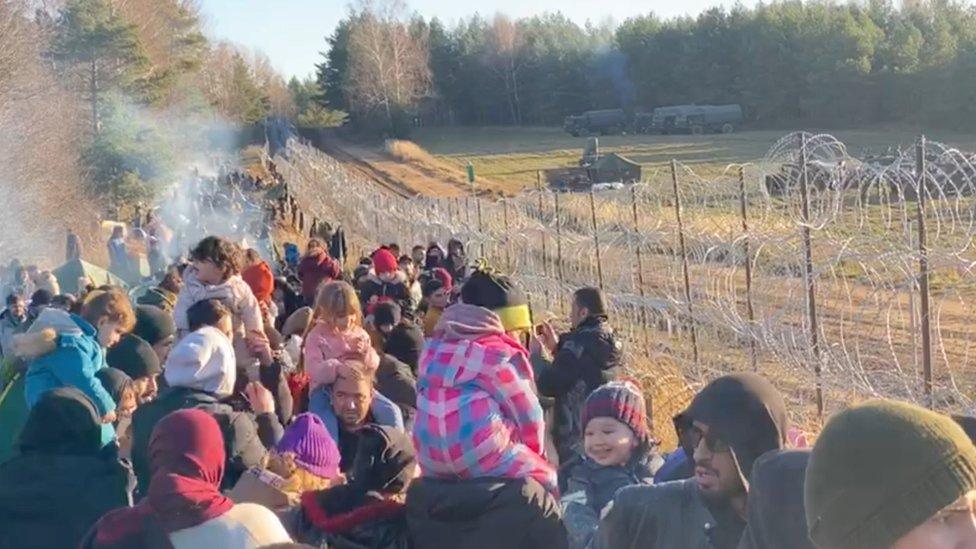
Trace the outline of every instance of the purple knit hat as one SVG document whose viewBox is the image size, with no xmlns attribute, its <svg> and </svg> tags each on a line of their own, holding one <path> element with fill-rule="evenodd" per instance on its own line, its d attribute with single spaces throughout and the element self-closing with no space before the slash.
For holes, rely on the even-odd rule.
<svg viewBox="0 0 976 549">
<path fill-rule="evenodd" d="M 323 422 L 319 417 L 311 413 L 304 413 L 295 417 L 293 421 L 285 431 L 283 436 L 275 448 L 278 454 L 289 452 L 294 454 L 296 463 L 301 467 L 322 478 L 331 479 L 335 478 L 339 475 L 340 453 L 336 444 Z"/>
</svg>

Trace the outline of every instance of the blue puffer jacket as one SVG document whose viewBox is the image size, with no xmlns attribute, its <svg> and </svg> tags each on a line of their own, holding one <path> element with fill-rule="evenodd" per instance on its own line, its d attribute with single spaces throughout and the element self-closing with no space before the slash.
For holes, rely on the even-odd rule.
<svg viewBox="0 0 976 549">
<path fill-rule="evenodd" d="M 104 415 L 116 409 L 116 404 L 95 375 L 98 370 L 106 367 L 104 350 L 99 345 L 96 328 L 80 317 L 55 309 L 45 309 L 28 332 L 14 338 L 15 352 L 29 364 L 25 380 L 25 395 L 28 407 L 33 407 L 43 393 L 54 388 L 69 386 L 79 389 L 93 402 L 99 414 Z M 116 439 L 112 424 L 102 424 L 102 443 L 107 444 Z"/>
</svg>

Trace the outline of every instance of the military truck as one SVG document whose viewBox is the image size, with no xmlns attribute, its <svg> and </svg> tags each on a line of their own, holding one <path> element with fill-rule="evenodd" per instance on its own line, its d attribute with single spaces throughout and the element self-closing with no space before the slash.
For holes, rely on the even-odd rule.
<svg viewBox="0 0 976 549">
<path fill-rule="evenodd" d="M 626 114 L 623 109 L 600 110 L 587 111 L 579 115 L 569 116 L 564 119 L 564 130 L 576 137 L 587 135 L 606 135 L 623 133 L 630 125 Z"/>
<path fill-rule="evenodd" d="M 742 122 L 743 116 L 741 107 L 735 103 L 727 105 L 686 105 L 659 107 L 654 109 L 650 116 L 646 114 L 639 115 L 635 120 L 635 128 L 638 133 L 659 133 L 663 134 L 682 133 L 702 134 L 706 132 L 721 133 L 733 133 Z"/>
</svg>

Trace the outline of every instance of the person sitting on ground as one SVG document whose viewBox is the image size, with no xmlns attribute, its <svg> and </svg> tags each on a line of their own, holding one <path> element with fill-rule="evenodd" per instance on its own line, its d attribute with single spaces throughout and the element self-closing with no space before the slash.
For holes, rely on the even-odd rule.
<svg viewBox="0 0 976 549">
<path fill-rule="evenodd" d="M 399 305 L 393 302 L 378 304 L 372 316 L 373 326 L 377 334 L 379 347 L 385 353 L 408 365 L 415 377 L 419 364 L 419 360 L 425 340 L 421 328 L 411 321 L 403 317 Z"/>
<path fill-rule="evenodd" d="M 63 387 L 46 391 L 31 410 L 25 426 L 18 439 L 19 455 L 0 465 L 0 547 L 31 549 L 43 549 L 59 547 L 77 547 L 84 535 L 99 518 L 110 510 L 131 505 L 132 471 L 112 453 L 103 451 L 98 414 L 90 400 L 75 387 Z"/>
<path fill-rule="evenodd" d="M 330 256 L 328 251 L 319 239 L 310 239 L 307 244 L 306 254 L 300 260 L 297 270 L 298 277 L 302 284 L 302 295 L 305 300 L 305 305 L 314 306 L 317 293 L 323 283 L 341 279 L 341 271 L 339 266 Z"/>
<path fill-rule="evenodd" d="M 647 417 L 647 405 L 639 388 L 630 381 L 615 381 L 602 386 L 589 395 L 582 410 L 583 442 L 584 454 L 569 462 L 560 475 L 561 485 L 566 477 L 562 500 L 564 519 L 571 548 L 586 549 L 599 524 L 601 512 L 612 500 L 617 491 L 625 486 L 652 484 L 653 470 L 660 463 L 660 457 L 655 454 Z"/>
<path fill-rule="evenodd" d="M 430 279 L 425 283 L 424 290 L 425 308 L 423 320 L 423 331 L 425 337 L 430 337 L 445 309 L 450 305 L 453 288 L 453 281 L 446 269 L 438 268 L 433 271 Z"/>
<path fill-rule="evenodd" d="M 96 375 L 115 402 L 117 419 L 113 424 L 116 434 L 116 440 L 119 450 L 119 456 L 126 459 L 131 458 L 131 417 L 138 405 L 136 393 L 132 380 L 125 372 L 108 366 L 98 371 Z"/>
<path fill-rule="evenodd" d="M 170 355 L 164 369 L 164 376 L 167 386 L 154 401 L 138 408 L 132 419 L 133 450 L 132 456 L 141 494 L 145 494 L 150 482 L 149 443 L 153 428 L 163 417 L 176 410 L 191 408 L 202 409 L 219 420 L 226 440 L 228 462 L 224 478 L 225 488 L 231 488 L 248 468 L 262 465 L 269 449 L 273 448 L 282 435 L 283 429 L 275 412 L 273 395 L 258 382 L 246 384 L 246 394 L 251 405 L 251 411 L 237 411 L 221 401 L 232 394 L 237 379 L 234 352 L 230 337 L 232 333 L 231 313 L 216 299 L 196 303 L 188 312 L 191 333 L 178 343 Z"/>
<path fill-rule="evenodd" d="M 26 303 L 23 297 L 13 293 L 7 296 L 6 301 L 6 308 L 0 315 L 0 356 L 7 357 L 13 357 L 13 336 L 21 332 L 21 328 L 27 320 L 27 312 Z"/>
<path fill-rule="evenodd" d="M 337 434 L 334 438 L 338 445 L 341 457 L 340 469 L 344 474 L 351 468 L 354 460 L 362 429 L 368 425 L 381 425 L 405 431 L 402 414 L 397 406 L 387 400 L 379 402 L 380 393 L 375 389 L 375 380 L 373 372 L 365 367 L 361 361 L 356 359 L 348 359 L 341 362 L 333 388 L 332 401 L 333 414 L 338 418 Z"/>
<path fill-rule="evenodd" d="M 138 404 L 142 404 L 152 401 L 158 393 L 158 376 L 163 372 L 158 356 L 147 342 L 133 334 L 128 334 L 107 352 L 106 361 L 109 367 L 117 369 L 125 373 L 131 380 Z"/>
<path fill-rule="evenodd" d="M 116 419 L 116 404 L 95 375 L 98 370 L 106 367 L 105 350 L 118 342 L 122 335 L 130 331 L 134 324 L 135 317 L 127 296 L 119 290 L 93 292 L 88 298 L 80 316 L 49 308 L 45 309 L 27 333 L 14 337 L 15 354 L 29 363 L 25 378 L 25 396 L 29 407 L 34 406 L 46 391 L 59 387 L 75 387 L 82 391 L 95 405 L 102 423 L 102 444 L 107 445 L 116 438 L 112 424 Z"/>
<path fill-rule="evenodd" d="M 696 476 L 692 479 L 651 486 L 633 486 L 624 488 L 617 493 L 612 506 L 602 519 L 592 544 L 595 549 L 607 549 L 625 547 L 667 548 L 678 547 L 712 547 L 716 549 L 736 548 L 744 530 L 748 500 L 749 479 L 755 459 L 765 452 L 784 448 L 788 424 L 783 396 L 764 378 L 750 372 L 718 377 L 699 392 L 682 415 L 690 420 L 699 440 L 694 452 Z"/>
<path fill-rule="evenodd" d="M 141 296 L 137 300 L 138 305 L 154 306 L 170 313 L 173 311 L 179 294 L 183 285 L 182 277 L 178 269 L 174 267 L 170 267 L 164 274 L 162 279 L 158 285 L 149 289 Z"/>
<path fill-rule="evenodd" d="M 345 481 L 339 469 L 340 455 L 338 448 L 321 419 L 308 412 L 295 417 L 269 457 L 266 469 L 253 468 L 244 475 L 229 495 L 237 503 L 249 501 L 262 504 L 274 510 L 282 510 L 299 504 L 301 495 L 306 492 L 325 489 Z"/>
<path fill-rule="evenodd" d="M 962 428 L 950 418 L 912 404 L 887 400 L 874 400 L 844 410 L 830 419 L 814 445 L 806 472 L 804 491 L 805 509 L 809 536 L 815 546 L 824 549 L 952 549 L 976 547 L 976 449 Z"/>
<path fill-rule="evenodd" d="M 411 298 L 406 275 L 399 270 L 396 257 L 389 250 L 381 248 L 373 253 L 373 270 L 360 287 L 360 298 L 365 308 L 364 314 L 371 315 L 376 305 L 381 302 L 394 301 L 400 305 L 402 310 L 411 314 L 415 309 L 415 305 Z"/>
<path fill-rule="evenodd" d="M 756 459 L 750 479 L 747 526 L 737 549 L 815 549 L 809 538 L 803 501 L 805 476 L 810 456 L 810 450 L 783 450 L 768 452 Z"/>
<path fill-rule="evenodd" d="M 370 337 L 363 327 L 360 305 L 354 289 L 347 282 L 335 281 L 323 285 L 316 301 L 314 322 L 304 341 L 304 367 L 309 379 L 309 410 L 321 418 L 335 439 L 338 435 L 338 421 L 333 410 L 332 391 L 342 359 L 353 357 L 361 361 L 365 369 L 365 373 L 372 381 L 379 366 L 379 357 L 372 347 Z M 396 405 L 381 395 L 377 395 L 376 405 L 383 417 L 388 417 L 398 411 Z"/>
<path fill-rule="evenodd" d="M 622 366 L 623 355 L 621 345 L 609 323 L 609 310 L 603 291 L 588 287 L 577 290 L 573 297 L 570 319 L 573 330 L 557 339 L 555 331 L 547 321 L 542 323 L 532 346 L 537 385 L 540 394 L 555 399 L 554 416 L 551 434 L 560 464 L 573 460 L 581 453 L 582 429 L 579 420 L 583 402 L 593 390 L 616 377 Z"/>
<path fill-rule="evenodd" d="M 239 274 L 243 254 L 237 244 L 218 237 L 206 237 L 191 251 L 192 265 L 183 272 L 184 285 L 178 297 L 173 316 L 180 334 L 184 334 L 190 329 L 187 312 L 192 305 L 201 301 L 216 299 L 231 311 L 234 329 L 233 344 L 238 367 L 247 373 L 252 380 L 257 379 L 256 363 L 266 367 L 272 363 L 271 349 L 265 334 L 263 318 L 259 304 L 252 291 Z"/>
<path fill-rule="evenodd" d="M 87 535 L 81 547 L 85 549 L 104 549 L 130 547 L 172 547 L 176 549 L 217 548 L 253 548 L 292 541 L 280 521 L 272 511 L 260 505 L 249 503 L 236 504 L 220 492 L 227 460 L 221 429 L 214 417 L 201 410 L 183 409 L 172 413 L 161 419 L 152 431 L 149 447 L 151 481 L 148 485 L 145 498 L 135 507 L 115 510 L 102 517 Z"/>
<path fill-rule="evenodd" d="M 405 517 L 405 496 L 416 469 L 415 452 L 409 437 L 400 430 L 370 424 L 362 429 L 354 463 L 349 472 L 349 483 L 303 494 L 300 508 L 293 511 L 289 530 L 297 540 L 317 546 L 340 547 L 367 547 L 397 549 L 408 549 L 413 546 Z"/>
</svg>

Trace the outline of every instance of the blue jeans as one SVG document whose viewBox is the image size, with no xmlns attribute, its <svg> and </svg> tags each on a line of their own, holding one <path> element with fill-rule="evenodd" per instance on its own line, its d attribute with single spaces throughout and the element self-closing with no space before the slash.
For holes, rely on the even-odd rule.
<svg viewBox="0 0 976 549">
<path fill-rule="evenodd" d="M 338 441 L 338 420 L 333 407 L 332 400 L 331 387 L 320 387 L 309 394 L 308 411 L 318 416 L 323 421 L 334 440 Z M 397 405 L 374 389 L 370 412 L 373 422 L 379 425 L 393 427 L 401 430 L 405 430 L 402 413 Z"/>
</svg>

